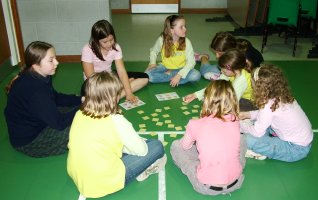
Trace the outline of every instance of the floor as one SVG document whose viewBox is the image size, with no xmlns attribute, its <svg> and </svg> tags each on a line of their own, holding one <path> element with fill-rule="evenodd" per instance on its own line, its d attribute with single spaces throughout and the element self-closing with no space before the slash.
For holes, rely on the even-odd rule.
<svg viewBox="0 0 318 200">
<path fill-rule="evenodd" d="M 215 197 L 201 195 L 194 191 L 186 176 L 173 164 L 169 150 L 172 141 L 181 137 L 187 123 L 189 119 L 198 117 L 201 105 L 199 101 L 195 101 L 187 105 L 182 104 L 181 98 L 167 101 L 158 101 L 155 96 L 157 93 L 176 92 L 180 97 L 206 86 L 209 81 L 202 80 L 194 84 L 187 84 L 173 89 L 167 84 L 151 84 L 135 94 L 147 104 L 131 110 L 124 110 L 125 117 L 132 122 L 134 128 L 147 138 L 157 138 L 163 141 L 168 158 L 167 164 L 164 171 L 150 177 L 142 183 L 134 182 L 121 191 L 99 199 L 116 200 L 129 199 L 152 200 L 169 200 L 182 199 L 186 200 L 227 199 L 235 200 L 240 199 L 250 200 L 254 199 L 265 200 L 269 199 L 276 200 L 296 200 L 301 199 L 312 200 L 317 199 L 315 192 L 318 178 L 318 141 L 315 137 L 309 156 L 300 162 L 288 163 L 268 159 L 263 161 L 248 159 L 244 170 L 245 180 L 241 189 L 234 192 L 230 195 L 223 195 Z M 79 194 L 74 184 L 67 174 L 66 169 L 66 155 L 40 159 L 29 158 L 15 151 L 9 144 L 4 116 L 0 114 L 0 189 L 1 199 L 20 200 L 74 200 L 78 199 Z M 291 48 L 284 46 L 283 41 L 276 44 L 279 48 L 278 53 L 273 46 L 269 45 L 264 54 L 266 60 L 282 68 L 288 77 L 293 93 L 311 121 L 314 132 L 318 132 L 318 112 L 316 78 L 318 72 L 317 60 L 307 60 L 305 50 L 307 44 L 309 49 L 311 41 L 304 40 L 300 45 L 300 50 L 294 59 L 291 55 Z M 113 15 L 113 23 L 117 33 L 118 41 L 122 45 L 127 70 L 143 71 L 147 65 L 149 49 L 162 29 L 162 22 L 167 15 Z M 188 23 L 188 35 L 198 52 L 207 52 L 210 41 L 216 31 L 233 29 L 233 24 L 224 22 L 212 23 L 205 23 L 205 19 L 211 15 L 185 15 Z M 79 93 L 82 82 L 82 71 L 80 63 L 73 64 L 60 64 L 57 73 L 54 78 L 54 86 L 58 91 L 66 93 Z M 5 79 L 0 81 L 0 87 L 2 91 L 7 83 L 17 70 Z M 6 103 L 6 97 L 2 94 L 0 98 L 0 109 L 2 113 Z M 256 46 L 260 44 L 259 37 L 250 38 Z"/>
<path fill-rule="evenodd" d="M 157 38 L 163 30 L 163 23 L 168 14 L 135 14 L 131 15 L 125 14 L 117 14 L 112 16 L 112 23 L 114 27 L 118 42 L 121 46 L 123 51 L 125 61 L 149 61 L 149 50 L 154 44 Z M 219 17 L 223 17 L 223 15 L 201 14 L 183 14 L 186 20 L 187 32 L 187 36 L 191 41 L 195 52 L 205 52 L 210 54 L 211 60 L 215 60 L 215 56 L 208 50 L 214 34 L 220 31 L 232 31 L 238 26 L 231 22 L 206 22 L 205 19 Z M 265 60 L 302 60 L 307 58 L 308 51 L 312 48 L 312 38 L 299 38 L 295 57 L 292 56 L 293 39 L 290 38 L 286 45 L 283 38 L 278 37 L 278 34 L 273 34 L 268 37 L 268 41 L 263 54 Z M 248 37 L 238 36 L 249 40 L 257 49 L 261 50 L 262 36 L 246 36 Z"/>
</svg>

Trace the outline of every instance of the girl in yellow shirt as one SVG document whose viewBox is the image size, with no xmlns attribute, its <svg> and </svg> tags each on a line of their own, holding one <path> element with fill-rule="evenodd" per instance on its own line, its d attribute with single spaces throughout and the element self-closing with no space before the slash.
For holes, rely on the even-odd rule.
<svg viewBox="0 0 318 200">
<path fill-rule="evenodd" d="M 80 109 L 75 116 L 71 128 L 68 146 L 69 150 L 67 161 L 67 169 L 68 173 L 75 183 L 78 189 L 83 196 L 93 198 L 98 198 L 116 192 L 135 179 L 141 181 L 147 178 L 150 174 L 159 172 L 165 166 L 166 160 L 162 143 L 158 140 L 145 140 L 136 133 L 132 125 L 121 113 L 121 111 L 117 104 L 122 90 L 122 85 L 116 75 L 106 72 L 101 72 L 92 75 L 87 81 L 85 88 L 86 97 Z"/>
<path fill-rule="evenodd" d="M 180 84 L 184 84 L 188 82 L 194 82 L 200 80 L 201 76 L 200 72 L 194 69 L 195 63 L 196 65 L 192 45 L 189 39 L 185 37 L 186 35 L 186 31 L 185 20 L 183 16 L 177 15 L 171 15 L 166 18 L 164 25 L 164 29 L 160 36 L 156 41 L 155 45 L 150 49 L 150 62 L 148 68 L 145 70 L 149 77 L 149 81 L 152 83 L 169 82 L 172 87 L 176 87 Z M 161 56 L 161 60 L 162 62 L 157 65 L 156 63 L 157 57 L 160 52 Z"/>
</svg>

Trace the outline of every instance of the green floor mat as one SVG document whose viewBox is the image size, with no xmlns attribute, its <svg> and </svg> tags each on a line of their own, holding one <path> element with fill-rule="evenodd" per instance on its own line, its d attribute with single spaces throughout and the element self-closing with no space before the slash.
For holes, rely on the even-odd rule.
<svg viewBox="0 0 318 200">
<path fill-rule="evenodd" d="M 244 172 L 245 178 L 242 188 L 229 195 L 223 195 L 215 197 L 201 195 L 194 191 L 186 176 L 174 165 L 170 153 L 170 146 L 173 140 L 180 138 L 188 121 L 199 116 L 201 103 L 196 100 L 185 106 L 182 102 L 182 97 L 206 86 L 209 82 L 204 79 L 197 83 L 191 83 L 172 88 L 167 84 L 150 84 L 135 94 L 147 104 L 131 110 L 123 110 L 125 116 L 133 125 L 136 130 L 145 129 L 140 135 L 147 138 L 159 138 L 163 140 L 168 160 L 162 181 L 162 175 L 152 175 L 145 181 L 140 183 L 136 181 L 129 185 L 124 190 L 99 199 L 116 200 L 129 199 L 152 200 L 170 200 L 181 199 L 188 200 L 227 199 L 235 200 L 240 199 L 249 200 L 256 199 L 261 200 L 265 199 L 280 200 L 296 200 L 300 199 L 313 200 L 317 198 L 314 194 L 316 186 L 315 182 L 318 178 L 318 163 L 317 159 L 318 141 L 315 137 L 309 156 L 304 160 L 293 163 L 287 163 L 268 159 L 263 161 L 248 159 Z M 1 199 L 16 200 L 24 199 L 29 200 L 74 200 L 78 199 L 79 194 L 74 184 L 67 174 L 66 169 L 66 155 L 38 159 L 28 157 L 15 151 L 9 143 L 4 115 L 0 114 L 0 189 Z M 318 92 L 316 86 L 316 77 L 318 70 L 316 62 L 306 61 L 288 61 L 280 62 L 273 62 L 283 68 L 289 80 L 294 95 L 308 116 L 314 129 L 318 128 L 317 105 L 316 101 Z M 58 91 L 68 93 L 79 93 L 83 78 L 81 64 L 61 64 L 54 79 L 54 86 Z M 168 92 L 176 92 L 180 98 L 167 101 L 158 101 L 155 95 Z M 128 71 L 142 71 L 148 62 L 127 62 L 126 66 Z M 0 108 L 2 112 L 6 104 L 6 95 L 2 93 L 0 99 Z M 16 71 L 0 83 L 2 92 L 6 84 Z M 159 182 L 164 182 L 164 190 Z M 158 118 L 158 121 L 153 121 L 153 118 Z M 168 127 L 171 123 L 174 127 Z"/>
</svg>

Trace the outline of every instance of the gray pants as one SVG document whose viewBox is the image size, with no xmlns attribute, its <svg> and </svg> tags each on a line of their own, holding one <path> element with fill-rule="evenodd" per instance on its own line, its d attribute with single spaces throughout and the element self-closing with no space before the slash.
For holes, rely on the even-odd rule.
<svg viewBox="0 0 318 200">
<path fill-rule="evenodd" d="M 202 194 L 209 195 L 213 195 L 226 194 L 234 191 L 240 188 L 244 180 L 244 175 L 242 174 L 238 179 L 237 183 L 233 186 L 228 189 L 226 187 L 221 191 L 216 191 L 209 188 L 211 186 L 203 184 L 199 182 L 196 175 L 197 173 L 197 166 L 199 163 L 197 148 L 194 144 L 191 149 L 187 150 L 183 150 L 183 149 L 180 143 L 180 140 L 176 140 L 172 143 L 170 151 L 174 162 L 188 178 L 191 183 L 193 186 L 194 190 Z M 241 137 L 241 144 L 240 161 L 243 168 L 245 167 L 245 161 L 246 143 L 244 138 L 242 134 Z"/>
</svg>

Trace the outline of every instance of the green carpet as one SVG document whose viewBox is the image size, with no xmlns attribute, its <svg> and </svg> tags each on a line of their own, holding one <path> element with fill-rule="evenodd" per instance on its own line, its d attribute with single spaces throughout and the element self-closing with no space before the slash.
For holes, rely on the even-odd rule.
<svg viewBox="0 0 318 200">
<path fill-rule="evenodd" d="M 155 200 L 164 194 L 167 200 L 183 199 L 188 200 L 227 199 L 236 200 L 240 199 L 249 200 L 265 200 L 269 199 L 276 200 L 297 200 L 302 199 L 311 200 L 318 199 L 314 193 L 318 176 L 318 164 L 317 160 L 318 142 L 315 137 L 311 152 L 307 158 L 301 161 L 293 163 L 288 163 L 272 160 L 261 161 L 248 159 L 244 172 L 245 180 L 241 189 L 232 193 L 231 195 L 212 197 L 199 194 L 194 191 L 186 176 L 173 164 L 169 150 L 172 141 L 182 136 L 173 134 L 178 133 L 175 127 L 181 127 L 181 131 L 184 131 L 184 127 L 190 119 L 199 115 L 195 110 L 200 110 L 200 101 L 195 101 L 187 105 L 183 105 L 181 98 L 168 101 L 159 102 L 154 95 L 160 93 L 175 92 L 181 97 L 204 87 L 208 84 L 208 81 L 202 80 L 198 83 L 182 85 L 176 88 L 172 88 L 167 84 L 150 84 L 135 94 L 147 104 L 131 110 L 124 111 L 124 115 L 132 122 L 136 130 L 144 129 L 152 135 L 143 135 L 144 137 L 151 138 L 163 137 L 168 160 L 165 170 L 165 177 L 166 193 L 159 193 L 158 175 L 151 176 L 145 181 L 140 183 L 134 182 L 121 191 L 99 199 L 116 200 L 128 199 Z M 0 114 L 0 189 L 1 199 L 20 200 L 77 200 L 79 193 L 66 171 L 66 155 L 38 159 L 27 157 L 13 150 L 9 143 L 4 115 Z M 318 92 L 315 81 L 318 70 L 316 62 L 312 61 L 286 61 L 280 62 L 273 62 L 283 68 L 289 80 L 294 95 L 310 119 L 314 129 L 318 129 L 318 110 L 316 100 Z M 66 93 L 79 93 L 83 79 L 81 64 L 60 64 L 57 73 L 54 78 L 54 85 L 58 91 Z M 127 71 L 143 71 L 148 62 L 126 62 Z M 7 83 L 18 70 L 14 72 L 0 82 L 0 87 L 2 91 Z M 0 107 L 2 114 L 6 103 L 6 95 L 2 93 L 0 99 Z M 156 123 L 162 121 L 162 126 Z M 156 122 L 151 120 L 158 117 Z M 175 124 L 169 128 L 168 124 Z M 143 120 L 146 115 L 149 119 Z M 158 116 L 152 116 L 155 112 Z M 171 119 L 170 123 L 165 122 Z"/>
</svg>

